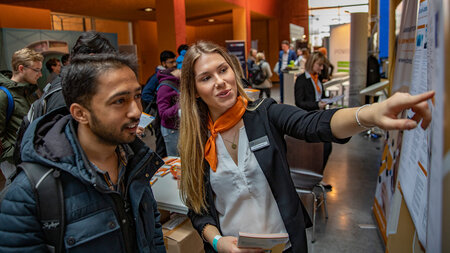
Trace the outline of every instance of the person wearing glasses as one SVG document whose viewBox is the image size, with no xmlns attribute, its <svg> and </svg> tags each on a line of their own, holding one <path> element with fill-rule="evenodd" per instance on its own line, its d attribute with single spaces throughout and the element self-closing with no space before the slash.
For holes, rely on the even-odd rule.
<svg viewBox="0 0 450 253">
<path fill-rule="evenodd" d="M 15 52 L 12 57 L 12 65 L 13 76 L 9 79 L 0 74 L 0 85 L 7 89 L 12 96 L 14 101 L 12 114 L 8 118 L 8 96 L 5 90 L 0 90 L 0 151 L 0 168 L 5 178 L 8 178 L 14 172 L 15 168 L 13 161 L 14 145 L 16 141 L 16 134 L 18 129 L 22 122 L 23 117 L 26 115 L 31 105 L 36 99 L 35 92 L 37 89 L 37 81 L 42 75 L 41 71 L 42 67 L 43 56 L 31 49 L 27 48 L 23 48 Z"/>
</svg>

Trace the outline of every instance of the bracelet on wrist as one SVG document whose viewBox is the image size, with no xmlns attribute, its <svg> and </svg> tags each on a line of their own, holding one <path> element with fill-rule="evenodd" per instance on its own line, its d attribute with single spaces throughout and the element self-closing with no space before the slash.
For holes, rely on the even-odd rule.
<svg viewBox="0 0 450 253">
<path fill-rule="evenodd" d="M 359 119 L 358 115 L 361 109 L 368 106 L 371 106 L 371 104 L 366 104 L 361 106 L 356 110 L 355 114 L 355 118 L 358 125 L 363 128 L 368 129 L 372 128 L 374 126 L 366 126 L 361 123 Z"/>
<path fill-rule="evenodd" d="M 217 246 L 218 242 L 222 237 L 221 235 L 216 235 L 213 240 L 213 241 L 212 245 L 215 251 L 218 252 Z"/>
</svg>

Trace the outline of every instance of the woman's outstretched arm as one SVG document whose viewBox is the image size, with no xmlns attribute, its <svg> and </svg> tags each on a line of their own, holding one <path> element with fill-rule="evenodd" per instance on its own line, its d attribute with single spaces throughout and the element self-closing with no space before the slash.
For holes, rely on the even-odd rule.
<svg viewBox="0 0 450 253">
<path fill-rule="evenodd" d="M 392 130 L 396 129 L 401 130 L 407 130 L 415 128 L 422 119 L 422 128 L 427 128 L 431 120 L 431 113 L 428 107 L 427 100 L 432 98 L 436 92 L 430 91 L 417 95 L 411 95 L 407 93 L 396 93 L 385 101 L 360 108 L 348 108 L 337 111 L 333 116 L 330 124 L 333 135 L 337 138 L 346 138 L 358 133 L 366 127 L 378 126 L 379 127 L 386 130 Z M 415 114 L 412 119 L 402 118 L 398 118 L 398 116 L 402 111 L 410 108 Z M 358 125 L 357 119 L 360 121 Z"/>
</svg>

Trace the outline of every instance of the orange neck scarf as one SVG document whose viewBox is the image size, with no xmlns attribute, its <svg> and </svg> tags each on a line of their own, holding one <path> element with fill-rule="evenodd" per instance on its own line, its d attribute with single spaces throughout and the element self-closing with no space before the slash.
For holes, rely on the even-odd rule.
<svg viewBox="0 0 450 253">
<path fill-rule="evenodd" d="M 317 92 L 320 94 L 322 93 L 321 90 L 321 88 L 318 83 L 318 74 L 314 74 L 312 75 L 311 76 L 311 77 L 314 82 Z"/>
<path fill-rule="evenodd" d="M 227 130 L 231 128 L 237 124 L 241 119 L 246 109 L 248 102 L 244 97 L 238 96 L 237 98 L 237 102 L 223 114 L 222 114 L 214 123 L 209 115 L 208 128 L 211 134 L 206 143 L 205 148 L 205 158 L 208 162 L 212 170 L 216 173 L 218 159 L 217 161 L 216 145 L 215 140 L 218 134 Z"/>
</svg>

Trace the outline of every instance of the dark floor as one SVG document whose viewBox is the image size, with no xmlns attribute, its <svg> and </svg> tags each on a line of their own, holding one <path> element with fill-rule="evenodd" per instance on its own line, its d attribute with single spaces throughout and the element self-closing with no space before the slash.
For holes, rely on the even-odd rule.
<svg viewBox="0 0 450 253">
<path fill-rule="evenodd" d="M 312 229 L 308 229 L 307 233 L 309 242 L 309 252 L 317 253 L 328 252 L 358 252 L 373 253 L 384 252 L 384 247 L 372 214 L 372 207 L 375 190 L 381 151 L 382 142 L 379 138 L 378 140 L 370 139 L 360 134 L 353 137 L 349 143 L 343 145 L 337 144 L 333 144 L 333 149 L 324 173 L 324 182 L 328 183 L 332 185 L 332 191 L 327 193 L 327 198 L 329 218 L 325 220 L 325 212 L 321 207 L 316 218 L 316 243 L 310 243 Z M 308 206 L 308 210 L 311 210 L 311 199 L 302 197 L 304 204 Z"/>
</svg>

